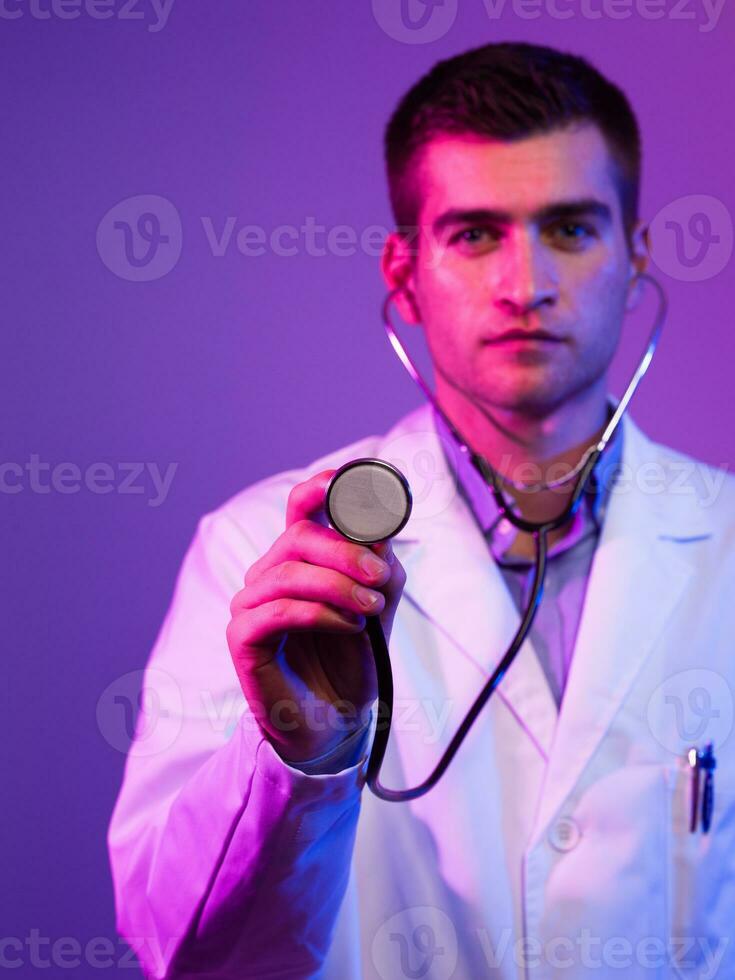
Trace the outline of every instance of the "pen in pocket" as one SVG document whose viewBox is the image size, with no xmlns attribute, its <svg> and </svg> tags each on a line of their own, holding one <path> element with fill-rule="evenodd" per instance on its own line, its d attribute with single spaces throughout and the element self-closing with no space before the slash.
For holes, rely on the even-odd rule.
<svg viewBox="0 0 735 980">
<path fill-rule="evenodd" d="M 701 751 L 694 747 L 689 749 L 688 758 L 691 774 L 691 798 L 690 833 L 696 832 L 698 822 L 701 796 L 701 828 L 703 833 L 708 833 L 711 826 L 714 803 L 714 771 L 716 764 L 712 742 L 708 742 Z M 699 774 L 703 772 L 703 779 Z"/>
</svg>

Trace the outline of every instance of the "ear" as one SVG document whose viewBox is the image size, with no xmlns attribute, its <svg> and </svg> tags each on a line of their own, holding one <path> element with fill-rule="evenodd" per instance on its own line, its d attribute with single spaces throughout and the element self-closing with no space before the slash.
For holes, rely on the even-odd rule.
<svg viewBox="0 0 735 980">
<path fill-rule="evenodd" d="M 385 242 L 381 258 L 381 271 L 389 291 L 401 288 L 395 297 L 395 303 L 401 317 L 405 323 L 416 325 L 422 322 L 415 291 L 415 278 L 416 260 L 415 247 L 408 239 L 397 232 L 391 232 Z"/>
<path fill-rule="evenodd" d="M 640 301 L 642 293 L 642 286 L 639 276 L 647 271 L 650 255 L 650 247 L 649 226 L 638 220 L 631 233 L 630 256 L 630 268 L 629 291 L 626 303 L 626 313 L 634 310 Z"/>
</svg>

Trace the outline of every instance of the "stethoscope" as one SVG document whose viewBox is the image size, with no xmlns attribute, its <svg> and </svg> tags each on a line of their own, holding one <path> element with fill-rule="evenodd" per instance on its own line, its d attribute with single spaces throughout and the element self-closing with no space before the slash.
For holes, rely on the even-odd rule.
<svg viewBox="0 0 735 980">
<path fill-rule="evenodd" d="M 512 641 L 459 727 L 434 770 L 421 784 L 411 789 L 391 790 L 380 784 L 379 775 L 387 747 L 393 710 L 393 678 L 386 641 L 378 615 L 366 616 L 366 628 L 375 661 L 378 691 L 378 719 L 365 779 L 372 792 L 382 800 L 398 802 L 416 799 L 432 789 L 446 770 L 480 712 L 501 681 L 526 639 L 542 596 L 546 569 L 548 533 L 564 525 L 574 516 L 581 502 L 586 484 L 621 420 L 633 395 L 652 360 L 667 312 L 668 302 L 662 286 L 650 275 L 641 273 L 638 277 L 651 283 L 657 292 L 659 305 L 644 353 L 598 442 L 588 448 L 575 468 L 563 478 L 540 485 L 547 489 L 577 478 L 571 497 L 559 516 L 544 522 L 528 521 L 513 511 L 501 487 L 501 482 L 527 490 L 527 485 L 517 484 L 496 472 L 484 457 L 474 452 L 441 408 L 435 395 L 423 379 L 395 332 L 390 317 L 390 305 L 402 287 L 389 292 L 382 307 L 383 322 L 390 341 L 400 360 L 457 442 L 459 452 L 468 457 L 492 492 L 499 513 L 519 530 L 532 534 L 535 542 L 535 567 L 533 581 L 525 611 Z M 412 503 L 410 487 L 404 475 L 392 464 L 380 459 L 362 458 L 348 462 L 333 475 L 326 493 L 326 513 L 331 525 L 350 540 L 364 544 L 383 542 L 398 533 L 409 519 Z"/>
</svg>

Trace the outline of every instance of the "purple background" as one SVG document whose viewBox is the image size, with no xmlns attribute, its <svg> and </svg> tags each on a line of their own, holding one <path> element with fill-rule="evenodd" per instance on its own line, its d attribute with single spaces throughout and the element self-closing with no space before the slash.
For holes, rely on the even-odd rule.
<svg viewBox="0 0 735 980">
<path fill-rule="evenodd" d="M 3 656 L 8 677 L 3 739 L 7 764 L 0 936 L 91 939 L 116 936 L 105 836 L 125 757 L 96 723 L 97 701 L 109 684 L 143 667 L 170 598 L 174 577 L 199 517 L 242 487 L 268 474 L 299 465 L 363 435 L 383 431 L 420 399 L 390 350 L 378 318 L 382 289 L 377 257 L 359 248 L 352 256 L 309 254 L 302 238 L 295 256 L 240 254 L 233 235 L 224 255 L 214 256 L 201 219 L 210 220 L 218 237 L 229 215 L 241 226 L 301 226 L 308 218 L 325 227 L 391 225 L 382 166 L 382 128 L 397 99 L 435 60 L 494 39 L 535 40 L 584 54 L 626 89 L 638 113 L 644 136 L 643 215 L 651 217 L 666 206 L 684 230 L 701 205 L 680 199 L 705 194 L 721 202 L 710 214 L 719 241 L 688 272 L 673 246 L 673 230 L 659 238 L 659 255 L 672 306 L 667 332 L 632 413 L 650 435 L 718 465 L 735 464 L 731 396 L 734 355 L 729 221 L 734 209 L 732 63 L 735 9 L 726 5 L 712 31 L 704 8 L 693 0 L 673 18 L 674 0 L 660 0 L 661 19 L 647 20 L 635 2 L 626 7 L 556 0 L 571 19 L 559 19 L 549 4 L 515 6 L 493 19 L 482 0 L 461 0 L 455 21 L 435 40 L 395 30 L 399 0 L 330 3 L 176 0 L 161 30 L 149 1 L 137 5 L 144 19 L 120 19 L 122 0 L 112 0 L 113 18 L 96 20 L 82 6 L 76 19 L 38 18 L 25 1 L 5 0 L 16 19 L 0 16 L 2 99 L 3 324 L 0 375 L 4 435 L 1 462 L 91 465 L 111 463 L 119 490 L 121 463 L 178 464 L 169 494 L 159 507 L 147 479 L 141 493 L 37 492 L 26 475 L 19 493 L 2 493 Z M 139 195 L 162 195 L 177 209 L 183 230 L 181 257 L 168 274 L 148 282 L 123 279 L 122 232 L 99 223 L 117 202 Z M 619 381 L 645 335 L 631 324 L 615 376 Z M 99 976 L 101 971 L 84 962 L 72 970 L 53 965 L 44 975 Z M 27 946 L 14 976 L 36 975 Z M 123 945 L 116 945 L 110 972 L 122 968 Z M 448 0 L 434 16 L 450 15 L 457 5 Z"/>
</svg>

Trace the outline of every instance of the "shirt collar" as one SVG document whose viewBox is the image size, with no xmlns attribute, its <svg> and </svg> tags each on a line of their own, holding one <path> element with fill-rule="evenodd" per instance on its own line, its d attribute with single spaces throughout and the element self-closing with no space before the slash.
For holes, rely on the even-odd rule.
<svg viewBox="0 0 735 980">
<path fill-rule="evenodd" d="M 458 490 L 468 505 L 478 525 L 489 541 L 496 559 L 504 559 L 513 563 L 526 564 L 525 559 L 518 559 L 506 555 L 518 532 L 510 522 L 502 519 L 493 495 L 467 455 L 458 451 L 457 443 L 439 413 L 433 410 L 432 414 L 444 454 Z M 611 491 L 622 457 L 623 427 L 619 424 L 595 468 L 584 493 L 583 502 L 577 511 L 569 532 L 549 550 L 549 557 L 566 550 L 583 538 L 600 532 Z M 612 415 L 616 404 L 608 400 L 608 420 Z"/>
</svg>

